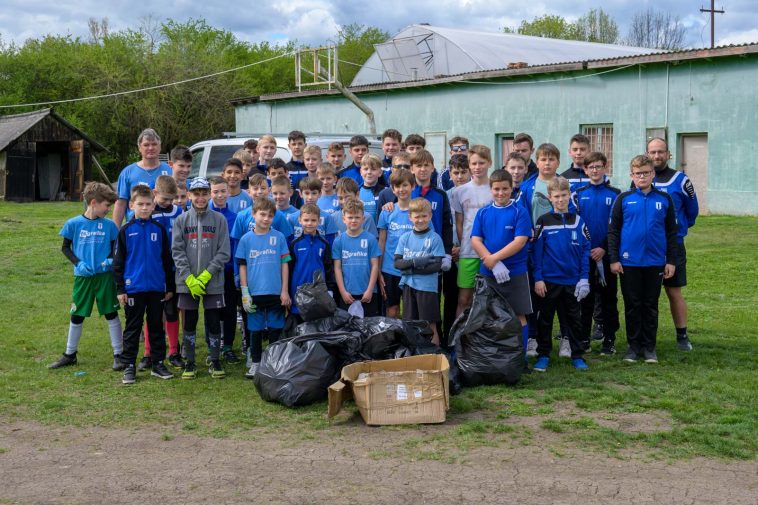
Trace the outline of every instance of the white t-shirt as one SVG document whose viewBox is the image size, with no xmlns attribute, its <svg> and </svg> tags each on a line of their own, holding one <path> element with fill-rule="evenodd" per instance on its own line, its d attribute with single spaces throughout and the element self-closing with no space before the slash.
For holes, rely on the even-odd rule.
<svg viewBox="0 0 758 505">
<path fill-rule="evenodd" d="M 477 253 L 473 249 L 471 245 L 471 233 L 474 219 L 478 210 L 492 202 L 492 196 L 488 181 L 481 185 L 477 185 L 473 180 L 465 184 L 454 189 L 452 193 L 451 202 L 451 208 L 454 214 L 455 220 L 455 214 L 459 213 L 463 214 L 463 225 L 460 258 L 478 258 Z"/>
</svg>

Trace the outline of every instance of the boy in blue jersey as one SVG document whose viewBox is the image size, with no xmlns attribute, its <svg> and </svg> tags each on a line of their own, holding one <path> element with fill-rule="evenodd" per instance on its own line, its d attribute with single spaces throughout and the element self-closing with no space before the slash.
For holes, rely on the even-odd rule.
<svg viewBox="0 0 758 505">
<path fill-rule="evenodd" d="M 381 210 L 377 202 L 380 194 L 385 188 L 381 160 L 375 154 L 367 154 L 363 159 L 361 163 L 361 174 L 363 181 L 359 191 L 359 198 L 363 201 L 366 212 L 376 223 L 378 219 L 378 215 Z"/>
<path fill-rule="evenodd" d="M 59 232 L 63 239 L 62 252 L 74 266 L 74 279 L 68 336 L 66 350 L 60 358 L 47 367 L 53 369 L 77 364 L 77 351 L 84 319 L 91 315 L 93 303 L 97 302 L 98 312 L 105 317 L 108 322 L 110 338 L 113 351 L 113 369 L 117 371 L 124 368 L 120 358 L 122 351 L 122 328 L 117 312 L 119 305 L 115 284 L 111 270 L 113 250 L 118 233 L 115 223 L 105 217 L 118 196 L 110 187 L 102 183 L 90 182 L 84 188 L 82 196 L 88 207 L 83 214 L 68 220 Z"/>
<path fill-rule="evenodd" d="M 274 158 L 270 163 L 267 169 L 267 176 L 271 194 L 271 198 L 277 203 L 277 208 L 287 213 L 291 213 L 302 205 L 302 199 L 299 193 L 293 190 L 295 187 L 290 178 L 288 173 L 286 164 L 279 158 Z M 273 181 L 281 177 L 286 178 L 289 185 L 289 193 L 286 201 L 277 201 L 273 193 Z"/>
<path fill-rule="evenodd" d="M 432 213 L 431 204 L 421 196 L 410 201 L 409 214 L 414 228 L 401 236 L 394 252 L 394 265 L 401 273 L 400 287 L 403 291 L 403 320 L 427 320 L 432 331 L 432 343 L 440 346 L 440 338 L 437 325 L 441 321 L 438 288 L 438 274 L 441 269 L 445 253 L 441 237 L 430 228 Z"/>
<path fill-rule="evenodd" d="M 317 170 L 317 177 L 322 183 L 321 193 L 317 203 L 321 211 L 326 223 L 330 216 L 339 210 L 339 201 L 335 189 L 335 185 L 337 181 L 336 172 L 333 166 L 329 163 L 322 163 Z"/>
<path fill-rule="evenodd" d="M 286 165 L 287 170 L 292 183 L 292 188 L 297 188 L 300 180 L 308 175 L 304 160 L 304 151 L 306 147 L 306 138 L 304 133 L 297 130 L 293 130 L 288 135 L 288 145 L 291 155 L 291 159 Z"/>
<path fill-rule="evenodd" d="M 338 180 L 336 187 L 336 192 L 341 209 L 336 212 L 331 216 L 326 225 L 326 235 L 329 240 L 333 244 L 335 238 L 342 234 L 344 234 L 347 228 L 343 215 L 344 203 L 350 199 L 358 199 L 358 185 L 351 177 L 344 177 Z M 361 224 L 363 230 L 371 234 L 374 238 L 378 240 L 378 232 L 375 221 L 369 215 L 364 212 L 364 218 Z"/>
<path fill-rule="evenodd" d="M 562 177 L 555 177 L 548 186 L 548 194 L 554 210 L 539 217 L 535 225 L 535 239 L 533 253 L 535 292 L 542 300 L 538 317 L 537 350 L 538 358 L 534 366 L 535 371 L 543 372 L 547 370 L 552 346 L 552 325 L 556 310 L 561 314 L 570 347 L 572 364 L 578 371 L 587 370 L 588 366 L 582 356 L 585 348 L 581 335 L 580 302 L 587 297 L 590 291 L 589 281 L 590 239 L 589 232 L 581 217 L 569 211 L 570 187 L 568 180 Z"/>
<path fill-rule="evenodd" d="M 510 152 L 506 158 L 504 168 L 507 172 L 511 174 L 513 181 L 513 189 L 511 197 L 517 203 L 521 201 L 522 194 L 520 188 L 520 187 L 524 180 L 527 173 L 527 161 L 521 154 L 514 152 Z"/>
<path fill-rule="evenodd" d="M 150 352 L 152 368 L 151 375 L 163 379 L 170 379 L 174 377 L 166 368 L 163 362 L 166 356 L 165 335 L 163 329 L 163 303 L 174 297 L 175 285 L 170 243 L 165 227 L 151 217 L 155 207 L 152 189 L 144 185 L 137 185 L 132 190 L 129 204 L 134 216 L 119 232 L 113 263 L 113 270 L 118 292 L 118 299 L 125 311 L 126 319 L 123 342 L 122 362 L 126 365 L 122 379 L 123 384 L 133 384 L 136 380 L 136 362 L 142 325 L 146 322 L 148 329 L 146 339 L 150 341 Z"/>
<path fill-rule="evenodd" d="M 449 270 L 452 260 L 451 254 L 452 248 L 452 217 L 450 203 L 445 192 L 436 186 L 436 180 L 431 176 L 436 173 L 434 166 L 434 160 L 432 154 L 422 148 L 410 156 L 411 172 L 415 175 L 416 185 L 412 193 L 412 198 L 423 197 L 429 201 L 432 211 L 432 221 L 435 231 L 441 236 L 445 250 L 445 257 L 443 261 L 443 271 Z"/>
<path fill-rule="evenodd" d="M 322 184 L 320 180 L 314 177 L 307 177 L 300 180 L 299 189 L 303 199 L 303 205 L 310 204 L 316 205 L 319 200 L 321 192 Z M 295 212 L 287 215 L 288 221 L 293 231 L 293 235 L 289 237 L 290 241 L 302 235 L 303 229 L 300 220 L 301 208 Z M 319 214 L 319 221 L 317 224 L 317 231 L 321 236 L 326 237 L 326 220 L 329 217 Z"/>
<path fill-rule="evenodd" d="M 335 174 L 339 174 L 343 169 L 344 162 L 346 157 L 345 152 L 343 145 L 339 142 L 334 142 L 329 145 L 327 152 L 327 161 L 335 170 Z"/>
<path fill-rule="evenodd" d="M 240 211 L 235 219 L 235 223 L 230 234 L 232 239 L 239 241 L 245 233 L 255 230 L 255 221 L 252 206 Z M 248 192 L 253 200 L 260 198 L 268 198 L 268 185 L 264 176 L 260 174 L 255 174 L 250 178 Z M 287 216 L 283 212 L 277 211 L 274 217 L 271 227 L 278 231 L 287 237 L 292 235 L 293 231 L 287 220 Z"/>
<path fill-rule="evenodd" d="M 339 305 L 343 308 L 347 308 L 356 301 L 361 301 L 365 317 L 379 316 L 379 297 L 375 295 L 379 272 L 379 260 L 381 253 L 377 240 L 374 236 L 363 230 L 363 222 L 368 218 L 365 214 L 363 203 L 356 198 L 350 198 L 343 203 L 343 219 L 346 229 L 345 233 L 337 236 L 332 247 L 332 257 L 334 261 L 334 269 L 336 281 L 340 296 Z"/>
<path fill-rule="evenodd" d="M 455 136 L 448 141 L 450 159 L 458 155 L 467 156 L 468 154 L 469 141 L 466 137 L 460 136 Z M 439 187 L 445 191 L 448 192 L 456 186 L 453 182 L 450 171 L 450 164 L 449 166 L 442 171 L 439 177 Z"/>
<path fill-rule="evenodd" d="M 589 182 L 584 170 L 585 160 L 586 155 L 590 152 L 590 142 L 589 138 L 582 134 L 576 134 L 571 137 L 568 153 L 572 161 L 571 166 L 560 175 L 569 181 L 570 187 L 572 193 Z"/>
<path fill-rule="evenodd" d="M 177 193 L 173 201 L 174 205 L 183 211 L 187 209 L 188 196 L 188 192 L 186 188 L 177 186 Z"/>
<path fill-rule="evenodd" d="M 393 162 L 393 158 L 401 152 L 402 139 L 402 135 L 397 129 L 388 129 L 383 132 L 381 137 L 383 156 L 381 163 L 383 170 L 384 180 L 388 183 L 392 172 Z"/>
<path fill-rule="evenodd" d="M 128 203 L 133 186 L 140 183 L 147 184 L 150 188 L 154 188 L 156 178 L 161 175 L 172 175 L 171 167 L 159 159 L 161 147 L 161 140 L 157 133 L 150 127 L 141 132 L 137 141 L 138 149 L 141 156 L 141 160 L 125 167 L 119 175 L 117 191 L 118 197 L 113 210 L 113 221 L 120 227 L 125 216 L 128 220 L 131 216 L 128 210 Z"/>
<path fill-rule="evenodd" d="M 289 265 L 290 273 L 290 297 L 292 301 L 291 314 L 295 316 L 298 323 L 302 322 L 295 301 L 295 295 L 299 286 L 313 281 L 313 273 L 320 270 L 327 286 L 333 293 L 337 286 L 334 280 L 333 263 L 330 244 L 319 231 L 321 216 L 320 208 L 313 203 L 305 203 L 301 209 L 298 216 L 301 233 L 293 240 L 289 247 L 291 261 Z"/>
<path fill-rule="evenodd" d="M 589 271 L 590 293 L 581 303 L 582 339 L 586 349 L 589 345 L 592 329 L 592 322 L 596 301 L 599 305 L 603 339 L 600 355 L 611 355 L 615 353 L 615 334 L 619 327 L 619 319 L 617 303 L 617 276 L 611 272 L 607 252 L 608 248 L 607 239 L 608 225 L 613 204 L 620 191 L 605 180 L 607 159 L 601 152 L 592 152 L 585 159 L 584 170 L 590 183 L 578 189 L 572 196 L 577 212 L 585 222 L 590 234 L 591 240 Z"/>
<path fill-rule="evenodd" d="M 192 161 L 193 157 L 188 147 L 183 145 L 177 145 L 170 152 L 168 164 L 171 168 L 173 177 L 177 185 L 188 189 L 188 178 L 190 174 L 192 166 Z"/>
<path fill-rule="evenodd" d="M 386 176 L 386 180 L 389 185 L 380 191 L 376 199 L 377 211 L 380 213 L 384 210 L 392 211 L 394 202 L 396 202 L 396 197 L 390 184 L 389 181 L 392 174 L 400 170 L 405 170 L 410 172 L 410 156 L 403 152 L 402 152 L 394 156 L 390 172 L 390 175 Z"/>
<path fill-rule="evenodd" d="M 153 196 L 155 203 L 151 218 L 163 226 L 167 233 L 169 248 L 169 258 L 172 238 L 173 221 L 184 211 L 172 202 L 178 191 L 177 185 L 174 178 L 167 176 L 159 176 L 156 180 Z M 175 368 L 183 369 L 184 363 L 179 353 L 178 334 L 179 328 L 177 302 L 177 297 L 173 296 L 164 301 L 162 307 L 165 323 L 165 331 L 169 342 L 168 363 Z M 144 354 L 137 366 L 137 371 L 144 371 L 152 369 L 150 327 L 146 324 L 144 328 Z M 173 271 L 173 259 L 172 261 L 172 273 Z"/>
<path fill-rule="evenodd" d="M 228 196 L 226 204 L 231 212 L 236 214 L 252 205 L 252 199 L 248 193 L 242 190 L 241 184 L 245 170 L 241 160 L 235 158 L 231 158 L 226 161 L 220 176 L 226 181 L 228 189 Z"/>
<path fill-rule="evenodd" d="M 608 253 L 611 272 L 621 276 L 621 289 L 624 300 L 626 333 L 629 348 L 622 359 L 626 362 L 635 362 L 642 357 L 646 363 L 657 363 L 656 342 L 658 323 L 658 303 L 663 280 L 674 277 L 677 242 L 677 227 L 675 206 L 671 197 L 653 186 L 654 169 L 652 160 L 644 154 L 632 158 L 629 171 L 636 189 L 621 193 L 617 198 L 612 209 L 608 233 Z"/>
<path fill-rule="evenodd" d="M 337 176 L 339 178 L 343 178 L 348 177 L 354 180 L 357 184 L 359 186 L 363 184 L 363 179 L 360 173 L 360 168 L 363 158 L 368 152 L 368 148 L 369 142 L 363 135 L 357 135 L 350 138 L 349 150 L 352 160 L 352 164 L 338 171 Z M 331 145 L 329 152 L 331 155 Z"/>
<path fill-rule="evenodd" d="M 377 227 L 379 231 L 379 246 L 382 253 L 380 286 L 385 294 L 386 317 L 397 318 L 399 313 L 402 291 L 400 287 L 401 272 L 395 267 L 394 254 L 401 236 L 414 229 L 409 214 L 412 191 L 415 185 L 415 178 L 411 172 L 407 170 L 396 170 L 390 177 L 390 185 L 397 199 L 392 210 L 382 210 Z"/>
<path fill-rule="evenodd" d="M 677 239 L 677 254 L 674 260 L 675 274 L 670 278 L 664 280 L 663 285 L 668 298 L 675 329 L 678 349 L 684 351 L 692 351 L 692 346 L 687 333 L 687 305 L 681 289 L 687 284 L 686 267 L 686 251 L 684 241 L 690 227 L 694 225 L 699 212 L 698 200 L 691 180 L 682 172 L 667 166 L 670 155 L 666 142 L 660 138 L 652 138 L 647 145 L 647 155 L 651 158 L 655 172 L 653 183 L 655 188 L 670 195 L 674 203 L 678 226 Z"/>
<path fill-rule="evenodd" d="M 525 343 L 528 333 L 526 316 L 532 312 L 527 271 L 527 251 L 526 244 L 531 236 L 531 224 L 527 211 L 511 199 L 512 189 L 512 176 L 504 170 L 500 169 L 493 172 L 489 180 L 492 202 L 476 211 L 471 230 L 471 247 L 481 260 L 478 273 L 485 277 L 490 287 L 498 291 L 508 301 L 522 326 L 522 339 Z"/>
<path fill-rule="evenodd" d="M 267 337 L 270 344 L 277 340 L 285 321 L 285 310 L 292 306 L 289 294 L 289 267 L 290 255 L 285 236 L 271 227 L 276 211 L 275 204 L 266 198 L 257 198 L 252 206 L 255 220 L 255 229 L 245 234 L 238 244 L 235 256 L 239 268 L 242 302 L 247 315 L 250 340 L 248 345 L 251 361 L 246 377 L 253 378 L 258 369 L 262 354 L 262 342 Z"/>
<path fill-rule="evenodd" d="M 230 244 L 227 221 L 224 216 L 209 209 L 210 185 L 206 179 L 198 177 L 192 180 L 189 191 L 192 207 L 175 219 L 172 234 L 172 253 L 176 270 L 175 274 L 176 290 L 179 298 L 177 304 L 178 308 L 184 311 L 184 325 L 183 348 L 186 361 L 182 379 L 195 379 L 197 371 L 195 356 L 196 330 L 199 317 L 199 308 L 202 300 L 208 331 L 207 337 L 210 349 L 209 375 L 215 379 L 225 378 L 225 373 L 220 363 L 221 315 L 225 305 L 224 296 L 224 268 L 230 256 Z"/>
<path fill-rule="evenodd" d="M 221 314 L 222 332 L 222 340 L 221 355 L 226 362 L 232 364 L 238 363 L 239 359 L 233 349 L 236 330 L 237 316 L 237 308 L 240 303 L 234 277 L 234 260 L 230 253 L 230 257 L 224 267 L 224 298 L 225 306 Z M 208 207 L 212 210 L 221 213 L 226 220 L 228 229 L 232 229 L 236 220 L 237 214 L 228 207 L 228 184 L 224 178 L 217 176 L 209 178 L 211 200 Z M 235 251 L 234 239 L 230 236 L 230 251 Z M 206 327 L 206 336 L 210 333 Z"/>
</svg>

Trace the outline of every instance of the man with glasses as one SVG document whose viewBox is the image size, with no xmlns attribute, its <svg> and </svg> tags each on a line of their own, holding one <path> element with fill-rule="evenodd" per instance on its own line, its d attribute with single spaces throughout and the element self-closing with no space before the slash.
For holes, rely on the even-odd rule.
<svg viewBox="0 0 758 505">
<path fill-rule="evenodd" d="M 454 155 L 468 155 L 469 140 L 465 137 L 459 136 L 455 136 L 449 140 L 448 144 L 450 149 L 449 154 L 451 158 Z M 455 186 L 452 180 L 448 165 L 441 174 L 439 180 L 439 188 L 447 191 L 451 189 Z"/>
<path fill-rule="evenodd" d="M 666 141 L 661 138 L 653 138 L 647 142 L 647 155 L 652 161 L 655 172 L 653 182 L 656 189 L 669 194 L 674 203 L 678 226 L 677 235 L 677 254 L 674 260 L 676 271 L 674 277 L 664 280 L 663 284 L 668 298 L 673 321 L 675 326 L 678 349 L 684 351 L 692 351 L 692 346 L 687 333 L 687 305 L 681 289 L 687 284 L 686 271 L 686 252 L 684 241 L 690 227 L 694 225 L 699 212 L 698 200 L 692 182 L 684 173 L 667 166 L 670 155 Z"/>
</svg>

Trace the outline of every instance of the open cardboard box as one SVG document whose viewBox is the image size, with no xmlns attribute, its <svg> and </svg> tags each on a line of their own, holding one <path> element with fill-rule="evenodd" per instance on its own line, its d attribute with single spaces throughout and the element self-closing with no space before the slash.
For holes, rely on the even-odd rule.
<svg viewBox="0 0 758 505">
<path fill-rule="evenodd" d="M 355 363 L 343 367 L 340 380 L 330 386 L 328 392 L 328 417 L 333 417 L 340 411 L 343 403 L 353 398 L 366 424 L 377 425 L 431 423 L 443 423 L 446 418 L 446 412 L 449 408 L 449 364 L 445 354 L 429 354 L 389 360 L 367 361 Z"/>
</svg>

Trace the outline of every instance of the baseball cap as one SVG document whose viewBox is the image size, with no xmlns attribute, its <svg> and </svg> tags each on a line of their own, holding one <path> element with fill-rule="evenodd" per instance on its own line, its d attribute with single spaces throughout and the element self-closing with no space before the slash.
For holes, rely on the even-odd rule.
<svg viewBox="0 0 758 505">
<path fill-rule="evenodd" d="M 193 179 L 190 184 L 189 191 L 193 191 L 196 190 L 205 189 L 209 190 L 210 188 L 209 182 L 205 178 L 201 177 L 196 177 L 198 178 Z"/>
</svg>

